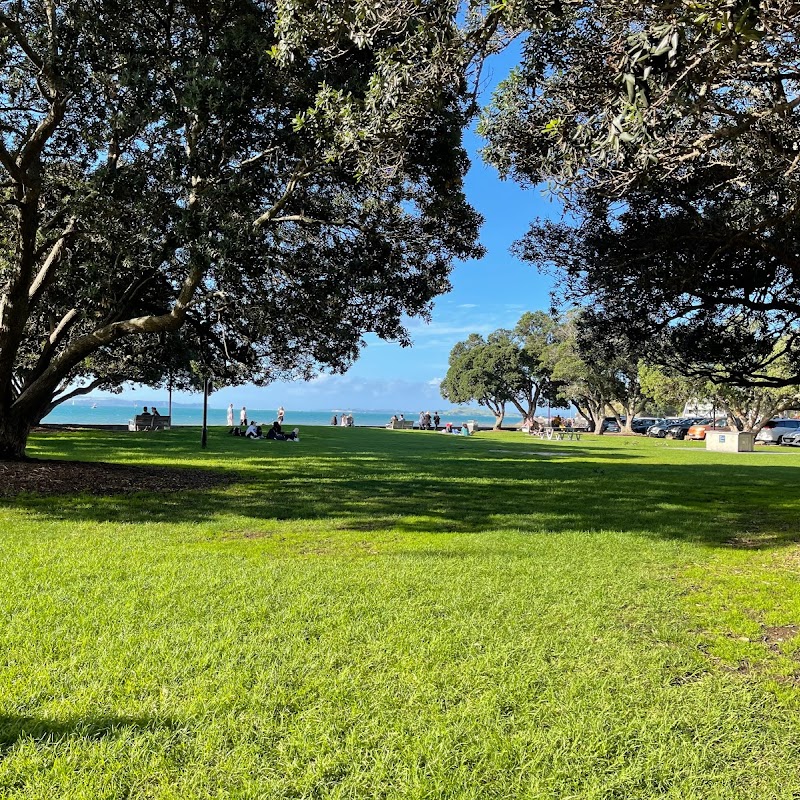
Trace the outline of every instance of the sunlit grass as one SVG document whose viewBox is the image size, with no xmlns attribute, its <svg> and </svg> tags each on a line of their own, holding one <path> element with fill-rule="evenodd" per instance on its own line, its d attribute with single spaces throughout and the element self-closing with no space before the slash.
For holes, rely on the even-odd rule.
<svg viewBox="0 0 800 800">
<path fill-rule="evenodd" d="M 22 497 L 0 504 L 0 796 L 34 798 L 742 798 L 793 798 L 800 793 L 800 658 L 800 557 L 800 453 L 777 448 L 750 455 L 718 455 L 686 443 L 604 437 L 573 442 L 538 442 L 519 434 L 480 434 L 471 439 L 416 432 L 307 428 L 298 444 L 242 441 L 215 430 L 204 452 L 195 429 L 152 434 L 58 433 L 33 439 L 32 456 L 235 471 L 237 483 L 201 492 L 90 497 Z"/>
</svg>

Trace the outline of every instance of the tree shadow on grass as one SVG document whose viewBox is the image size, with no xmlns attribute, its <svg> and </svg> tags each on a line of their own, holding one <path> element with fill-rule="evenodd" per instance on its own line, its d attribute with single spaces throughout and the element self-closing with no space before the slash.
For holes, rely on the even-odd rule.
<svg viewBox="0 0 800 800">
<path fill-rule="evenodd" d="M 384 436 L 374 431 L 360 439 L 337 442 L 328 436 L 323 449 L 290 443 L 229 440 L 224 444 L 241 483 L 204 492 L 144 493 L 122 496 L 46 498 L 33 495 L 17 497 L 13 504 L 45 517 L 70 521 L 195 523 L 213 526 L 216 519 L 226 518 L 218 533 L 221 538 L 262 538 L 275 530 L 275 524 L 325 521 L 331 531 L 445 534 L 511 530 L 523 533 L 616 530 L 639 535 L 691 540 L 724 546 L 771 547 L 799 542 L 800 490 L 796 488 L 797 465 L 695 463 L 661 464 L 644 461 L 641 449 L 597 444 L 582 446 L 490 439 L 473 441 L 432 435 Z M 332 452 L 341 443 L 342 453 Z"/>
<path fill-rule="evenodd" d="M 88 740 L 95 740 L 118 737 L 129 732 L 151 732 L 162 729 L 172 731 L 183 727 L 171 719 L 143 717 L 106 717 L 70 718 L 62 720 L 56 720 L 25 716 L 0 715 L 0 756 L 21 741 L 30 739 L 38 744 L 53 745 L 73 737 Z"/>
</svg>

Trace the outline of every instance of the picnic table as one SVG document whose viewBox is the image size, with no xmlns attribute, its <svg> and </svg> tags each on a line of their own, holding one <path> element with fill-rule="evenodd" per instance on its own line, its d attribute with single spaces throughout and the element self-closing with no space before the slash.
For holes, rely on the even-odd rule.
<svg viewBox="0 0 800 800">
<path fill-rule="evenodd" d="M 580 436 L 584 431 L 580 429 L 563 427 L 544 426 L 537 430 L 530 432 L 531 434 L 540 438 L 550 440 L 563 440 L 567 439 L 572 440 L 580 440 Z"/>
</svg>

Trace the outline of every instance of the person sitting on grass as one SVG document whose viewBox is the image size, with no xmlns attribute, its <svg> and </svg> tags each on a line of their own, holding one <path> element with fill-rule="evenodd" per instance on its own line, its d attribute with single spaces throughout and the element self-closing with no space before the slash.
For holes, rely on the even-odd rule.
<svg viewBox="0 0 800 800">
<path fill-rule="evenodd" d="M 257 426 L 254 420 L 251 420 L 246 430 L 245 435 L 248 438 L 261 438 L 261 430 L 260 426 Z"/>
<path fill-rule="evenodd" d="M 267 433 L 266 438 L 269 439 L 283 441 L 299 441 L 299 428 L 295 428 L 290 434 L 283 434 L 279 421 L 274 421 L 272 426 Z"/>
</svg>

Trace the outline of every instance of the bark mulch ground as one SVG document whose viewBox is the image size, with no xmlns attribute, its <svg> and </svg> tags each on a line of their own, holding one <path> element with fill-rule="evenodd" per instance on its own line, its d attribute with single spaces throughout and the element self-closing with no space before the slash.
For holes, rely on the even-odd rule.
<svg viewBox="0 0 800 800">
<path fill-rule="evenodd" d="M 69 461 L 35 461 L 12 462 L 0 460 L 0 497 L 13 497 L 24 492 L 46 495 L 79 494 L 104 495 L 123 494 L 143 491 L 151 493 L 206 489 L 232 483 L 235 479 L 232 475 L 194 469 L 180 469 L 168 467 L 143 467 L 104 463 L 93 463 Z"/>
</svg>

